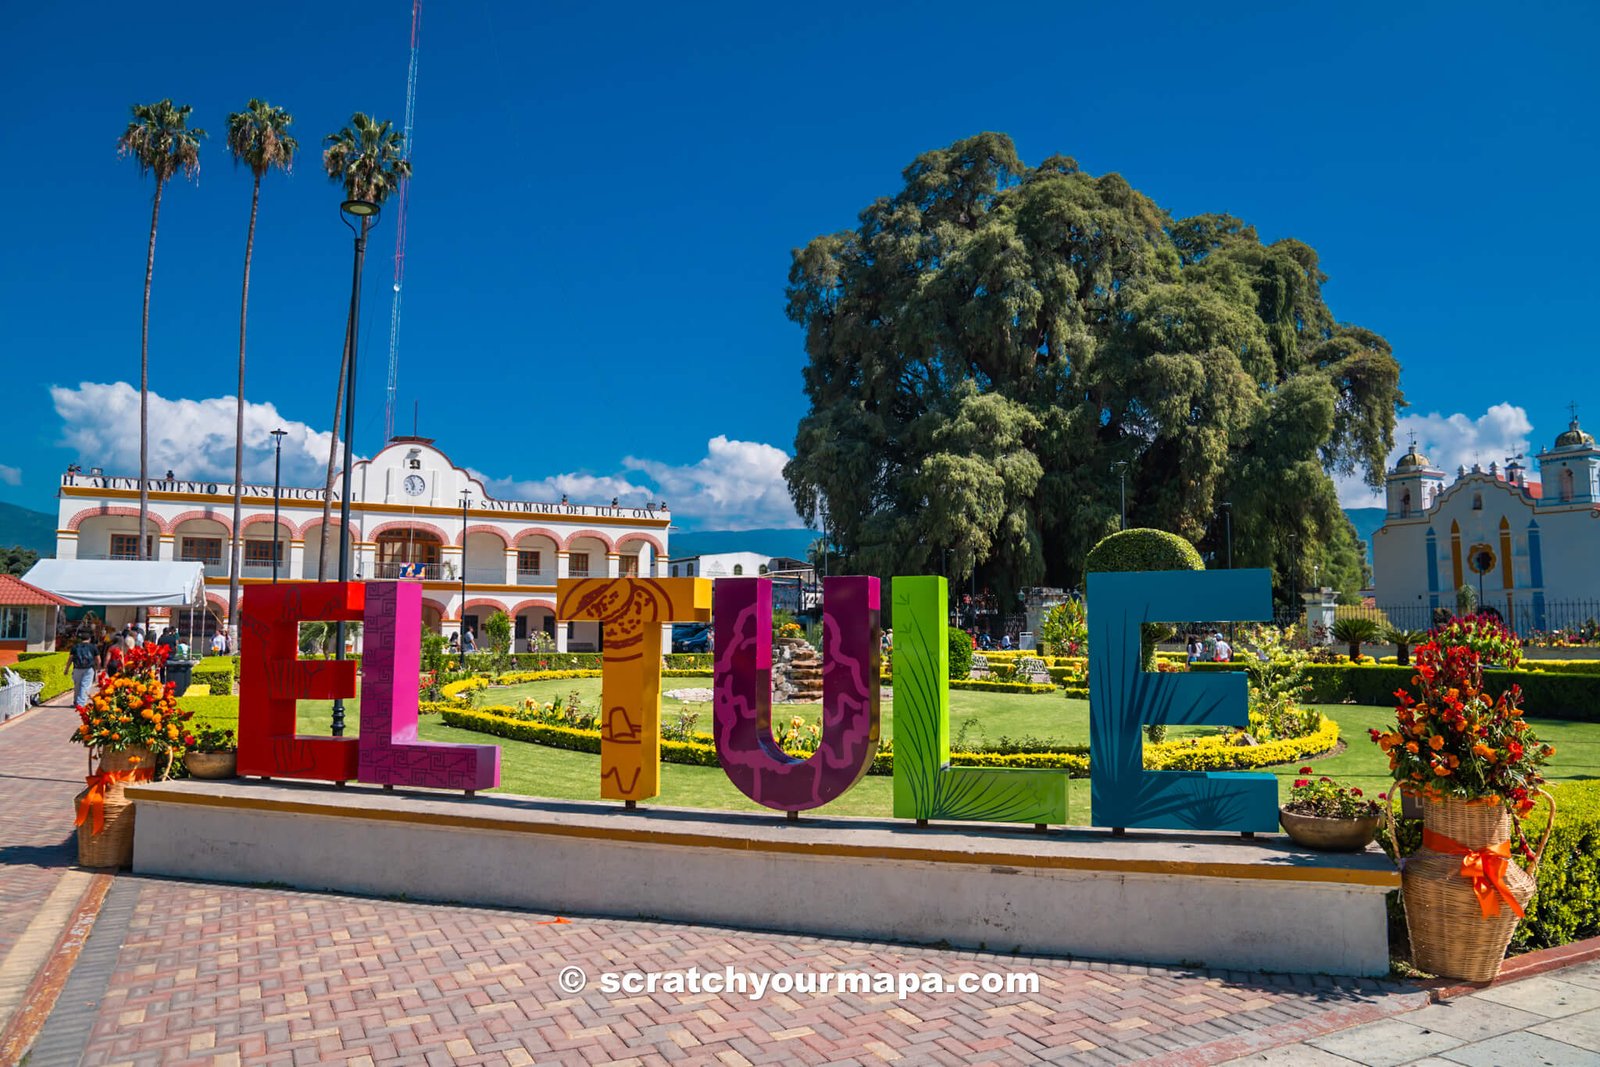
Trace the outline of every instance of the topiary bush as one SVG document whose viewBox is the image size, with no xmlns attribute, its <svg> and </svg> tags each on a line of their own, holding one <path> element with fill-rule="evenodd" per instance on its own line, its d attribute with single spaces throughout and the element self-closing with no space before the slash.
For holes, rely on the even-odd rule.
<svg viewBox="0 0 1600 1067">
<path fill-rule="evenodd" d="M 1168 570 L 1205 570 L 1204 562 L 1192 544 L 1181 536 L 1154 529 L 1138 528 L 1113 533 L 1100 541 L 1089 552 L 1085 561 L 1086 573 L 1163 571 Z M 1172 626 L 1161 624 L 1144 624 L 1141 628 L 1141 666 L 1144 671 L 1156 670 L 1156 644 L 1173 636 Z M 1159 742 L 1165 738 L 1165 726 L 1151 723 L 1146 729 L 1148 740 Z"/>
<path fill-rule="evenodd" d="M 973 659 L 972 639 L 965 631 L 953 626 L 947 626 L 949 654 L 949 680 L 967 680 L 970 676 Z"/>
</svg>

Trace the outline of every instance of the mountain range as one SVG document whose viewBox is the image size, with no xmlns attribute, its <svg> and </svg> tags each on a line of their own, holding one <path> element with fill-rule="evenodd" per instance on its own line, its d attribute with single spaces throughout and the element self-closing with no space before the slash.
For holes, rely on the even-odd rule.
<svg viewBox="0 0 1600 1067">
<path fill-rule="evenodd" d="M 53 514 L 37 511 L 9 503 L 0 502 L 0 548 L 16 545 L 33 550 L 43 555 L 53 556 L 55 551 L 57 518 Z"/>
</svg>

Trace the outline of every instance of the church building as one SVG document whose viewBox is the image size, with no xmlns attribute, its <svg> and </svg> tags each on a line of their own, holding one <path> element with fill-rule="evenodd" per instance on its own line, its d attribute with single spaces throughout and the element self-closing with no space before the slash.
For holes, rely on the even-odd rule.
<svg viewBox="0 0 1600 1067">
<path fill-rule="evenodd" d="M 1372 541 L 1375 599 L 1395 626 L 1427 627 L 1434 608 L 1455 608 L 1457 589 L 1466 584 L 1479 596 L 1480 607 L 1493 608 L 1520 632 L 1576 627 L 1600 611 L 1600 448 L 1575 417 L 1551 448 L 1537 453 L 1540 481 L 1531 481 L 1519 461 L 1458 469 L 1452 482 L 1413 446 L 1386 476 L 1387 516 Z"/>
</svg>

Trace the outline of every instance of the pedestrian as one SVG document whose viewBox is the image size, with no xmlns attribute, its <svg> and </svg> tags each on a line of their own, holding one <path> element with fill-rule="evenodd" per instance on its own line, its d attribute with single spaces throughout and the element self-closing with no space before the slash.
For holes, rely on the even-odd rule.
<svg viewBox="0 0 1600 1067">
<path fill-rule="evenodd" d="M 1223 663 L 1230 662 L 1232 657 L 1232 650 L 1231 646 L 1219 631 L 1214 635 L 1215 645 L 1215 653 L 1214 658 L 1215 662 Z"/>
<path fill-rule="evenodd" d="M 475 637 L 473 631 L 469 628 L 464 631 L 463 646 L 463 650 L 465 654 L 473 654 L 476 650 Z"/>
<path fill-rule="evenodd" d="M 213 635 L 211 642 L 211 654 L 218 656 L 225 654 L 226 648 L 226 638 L 224 632 L 219 628 Z"/>
<path fill-rule="evenodd" d="M 89 630 L 86 628 L 78 630 L 76 642 L 69 653 L 69 670 L 74 680 L 74 706 L 83 707 L 87 704 L 91 696 L 96 671 L 102 661 L 99 653 L 91 639 Z"/>
</svg>

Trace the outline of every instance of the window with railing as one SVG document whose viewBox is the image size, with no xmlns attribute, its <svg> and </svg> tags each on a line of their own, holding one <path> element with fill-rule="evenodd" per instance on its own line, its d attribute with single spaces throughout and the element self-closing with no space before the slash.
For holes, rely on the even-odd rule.
<svg viewBox="0 0 1600 1067">
<path fill-rule="evenodd" d="M 185 537 L 181 539 L 179 559 L 185 561 L 195 561 L 214 567 L 220 567 L 222 560 L 222 542 L 220 538 Z"/>
<path fill-rule="evenodd" d="M 570 577 L 588 577 L 590 573 L 590 554 L 586 552 L 574 552 L 569 555 L 569 565 L 568 572 Z"/>
<path fill-rule="evenodd" d="M 517 555 L 517 572 L 519 577 L 528 576 L 536 576 L 542 572 L 542 553 L 537 550 L 518 550 Z"/>
<path fill-rule="evenodd" d="M 623 577 L 634 578 L 640 577 L 639 555 L 622 555 L 620 559 L 619 575 Z"/>
<path fill-rule="evenodd" d="M 28 608 L 24 606 L 0 606 L 0 640 L 26 640 L 28 628 Z"/>
<path fill-rule="evenodd" d="M 139 558 L 137 534 L 110 534 L 109 554 L 110 558 L 116 560 L 135 560 Z M 154 544 L 154 535 L 147 535 L 145 559 L 155 559 Z"/>
<path fill-rule="evenodd" d="M 282 566 L 282 541 L 258 540 L 246 540 L 244 547 L 244 565 L 249 566 L 271 567 L 275 561 Z"/>
</svg>

